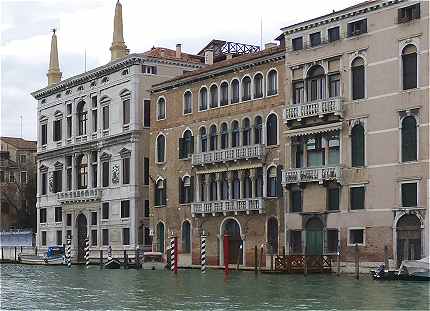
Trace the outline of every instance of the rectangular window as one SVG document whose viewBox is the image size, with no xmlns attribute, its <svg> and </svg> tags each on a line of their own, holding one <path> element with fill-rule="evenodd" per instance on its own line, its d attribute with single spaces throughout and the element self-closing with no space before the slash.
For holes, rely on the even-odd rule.
<svg viewBox="0 0 430 311">
<path fill-rule="evenodd" d="M 338 247 L 338 230 L 336 229 L 327 229 L 327 253 L 337 253 Z"/>
<path fill-rule="evenodd" d="M 417 3 L 413 5 L 398 9 L 398 23 L 406 23 L 412 20 L 421 18 L 420 17 L 420 5 L 421 4 Z"/>
<path fill-rule="evenodd" d="M 95 211 L 91 212 L 91 225 L 97 225 L 97 213 L 98 212 Z"/>
<path fill-rule="evenodd" d="M 105 246 L 109 245 L 109 230 L 107 229 L 102 229 L 102 244 Z"/>
<path fill-rule="evenodd" d="M 19 160 L 21 164 L 25 164 L 26 160 L 26 155 L 22 154 L 23 155 L 20 155 L 19 159 L 21 160 Z"/>
<path fill-rule="evenodd" d="M 293 103 L 295 104 L 299 104 L 304 103 L 304 82 L 302 81 L 296 81 L 298 82 L 293 82 Z"/>
<path fill-rule="evenodd" d="M 69 115 L 66 119 L 67 134 L 67 138 L 70 138 L 72 135 L 72 117 L 70 116 Z"/>
<path fill-rule="evenodd" d="M 339 210 L 340 193 L 340 189 L 338 188 L 330 188 L 328 189 L 327 190 L 327 210 L 331 211 L 335 211 Z"/>
<path fill-rule="evenodd" d="M 27 182 L 27 172 L 25 171 L 21 171 L 20 176 L 20 183 L 22 184 L 26 184 Z"/>
<path fill-rule="evenodd" d="M 55 222 L 62 222 L 62 207 L 55 207 Z"/>
<path fill-rule="evenodd" d="M 401 185 L 401 189 L 402 207 L 417 207 L 418 205 L 418 198 L 417 200 L 418 194 L 418 183 L 414 182 L 410 183 L 409 182 L 407 183 L 402 183 Z"/>
<path fill-rule="evenodd" d="M 152 245 L 152 239 L 150 233 L 150 229 L 146 227 L 144 229 L 144 245 Z"/>
<path fill-rule="evenodd" d="M 290 254 L 301 254 L 302 252 L 302 233 L 301 231 L 293 230 L 294 231 L 290 231 Z"/>
<path fill-rule="evenodd" d="M 338 165 L 340 162 L 340 142 L 339 135 L 337 134 L 333 134 L 327 138 L 328 142 L 328 165 L 332 166 Z"/>
<path fill-rule="evenodd" d="M 149 158 L 145 157 L 144 160 L 144 185 L 149 185 Z"/>
<path fill-rule="evenodd" d="M 47 193 L 47 173 L 42 173 L 41 176 L 41 189 L 42 195 L 46 195 Z"/>
<path fill-rule="evenodd" d="M 15 177 L 14 172 L 10 172 L 9 175 L 9 181 L 10 183 L 14 183 L 15 181 Z"/>
<path fill-rule="evenodd" d="M 72 230 L 66 230 L 66 238 L 71 238 L 72 234 Z"/>
<path fill-rule="evenodd" d="M 323 147 L 322 146 L 322 137 L 318 136 L 317 137 L 309 138 L 306 143 L 307 155 L 307 166 L 310 167 L 319 167 L 325 165 L 325 151 Z"/>
<path fill-rule="evenodd" d="M 351 245 L 356 245 L 354 244 L 360 245 L 364 245 L 364 229 L 349 229 L 349 235 L 348 244 Z"/>
<path fill-rule="evenodd" d="M 109 202 L 105 202 L 103 203 L 102 204 L 102 219 L 109 219 Z"/>
<path fill-rule="evenodd" d="M 350 190 L 350 204 L 351 210 L 365 209 L 365 188 L 364 186 L 360 186 L 358 187 L 351 187 Z"/>
<path fill-rule="evenodd" d="M 123 228 L 122 231 L 123 241 L 123 245 L 129 245 L 130 243 L 130 229 L 128 228 Z"/>
<path fill-rule="evenodd" d="M 144 203 L 144 217 L 150 217 L 150 211 L 149 204 L 149 200 L 145 200 Z"/>
<path fill-rule="evenodd" d="M 314 33 L 310 34 L 310 43 L 311 47 L 313 47 L 317 46 L 321 44 L 321 33 L 319 32 Z"/>
<path fill-rule="evenodd" d="M 47 124 L 42 124 L 41 129 L 41 143 L 42 145 L 46 145 L 47 143 Z"/>
<path fill-rule="evenodd" d="M 129 184 L 130 182 L 130 158 L 123 158 L 122 161 L 122 173 L 123 184 Z"/>
<path fill-rule="evenodd" d="M 129 124 L 130 122 L 130 99 L 127 99 L 123 101 L 123 125 Z"/>
<path fill-rule="evenodd" d="M 147 74 L 151 74 L 156 75 L 157 73 L 157 68 L 156 66 L 142 65 L 142 73 Z"/>
<path fill-rule="evenodd" d="M 331 42 L 336 41 L 340 39 L 340 27 L 333 27 L 328 29 L 328 41 Z"/>
<path fill-rule="evenodd" d="M 40 223 L 46 223 L 47 221 L 47 212 L 46 208 L 41 208 L 39 214 L 40 212 L 39 218 L 40 216 Z"/>
<path fill-rule="evenodd" d="M 107 161 L 103 162 L 102 163 L 102 186 L 104 187 L 108 187 L 109 185 L 109 162 Z"/>
<path fill-rule="evenodd" d="M 62 170 L 55 170 L 53 173 L 53 193 L 61 192 L 62 190 Z"/>
<path fill-rule="evenodd" d="M 144 127 L 150 127 L 150 100 L 144 100 Z"/>
<path fill-rule="evenodd" d="M 62 232 L 61 230 L 57 230 L 56 233 L 56 245 L 60 245 L 59 246 L 63 244 L 62 239 Z"/>
<path fill-rule="evenodd" d="M 5 172 L 4 171 L 0 171 L 0 182 L 3 183 L 5 182 Z"/>
<path fill-rule="evenodd" d="M 332 74 L 328 76 L 329 84 L 329 98 L 341 96 L 340 95 L 340 74 Z"/>
<path fill-rule="evenodd" d="M 363 19 L 361 20 L 349 23 L 348 24 L 347 29 L 348 37 L 356 36 L 365 33 L 367 33 L 367 19 Z"/>
<path fill-rule="evenodd" d="M 98 111 L 97 109 L 93 109 L 92 112 L 92 119 L 93 123 L 92 124 L 92 128 L 93 132 L 97 132 L 98 126 L 97 122 L 98 120 Z"/>
<path fill-rule="evenodd" d="M 61 119 L 59 120 L 55 120 L 53 123 L 53 141 L 60 141 L 62 138 L 62 121 Z"/>
<path fill-rule="evenodd" d="M 41 244 L 44 246 L 46 246 L 47 242 L 47 232 L 45 231 L 40 232 L 42 233 L 42 239 Z"/>
<path fill-rule="evenodd" d="M 93 246 L 97 246 L 97 230 L 91 230 L 91 245 Z"/>
<path fill-rule="evenodd" d="M 299 190 L 293 190 L 295 191 L 291 191 L 291 201 L 290 199 L 291 212 L 302 212 L 302 192 Z"/>
<path fill-rule="evenodd" d="M 303 38 L 301 37 L 296 38 L 292 39 L 292 46 L 294 51 L 303 49 Z"/>
<path fill-rule="evenodd" d="M 66 174 L 67 190 L 69 190 L 69 192 L 72 188 L 72 157 L 70 156 L 66 156 Z"/>
<path fill-rule="evenodd" d="M 109 129 L 109 106 L 104 106 L 102 110 L 103 118 L 103 130 Z"/>
<path fill-rule="evenodd" d="M 70 214 L 66 214 L 66 226 L 72 226 L 72 215 Z"/>
<path fill-rule="evenodd" d="M 364 65 L 359 65 L 361 66 L 356 66 L 352 67 L 352 94 L 353 100 L 365 98 L 365 76 Z"/>
<path fill-rule="evenodd" d="M 121 218 L 129 218 L 130 216 L 130 201 L 128 200 L 123 200 L 125 201 L 121 201 Z"/>
</svg>

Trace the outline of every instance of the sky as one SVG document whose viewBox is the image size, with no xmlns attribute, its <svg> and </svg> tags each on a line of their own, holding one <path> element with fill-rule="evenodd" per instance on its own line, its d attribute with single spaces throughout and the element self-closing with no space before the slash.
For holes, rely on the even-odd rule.
<svg viewBox="0 0 430 311">
<path fill-rule="evenodd" d="M 87 70 L 106 64 L 110 61 L 110 46 L 112 41 L 113 19 L 116 0 L 78 0 L 12 1 L 0 0 L 1 32 L 0 47 L 1 74 L 0 79 L 0 135 L 21 137 L 21 127 L 23 138 L 35 140 L 37 133 L 37 101 L 29 94 L 46 86 L 52 27 L 57 29 L 60 68 L 64 79 L 83 72 L 85 67 L 85 53 Z M 124 38 L 130 53 L 144 52 L 154 46 L 160 46 L 174 50 L 177 43 L 181 43 L 183 52 L 196 53 L 212 39 L 219 39 L 256 45 L 260 45 L 261 23 L 263 43 L 272 42 L 281 33 L 280 28 L 302 21 L 336 11 L 360 2 L 360 0 L 298 1 L 258 0 L 218 0 L 214 1 L 196 0 L 169 0 L 159 1 L 137 0 L 121 0 L 123 8 Z"/>
</svg>

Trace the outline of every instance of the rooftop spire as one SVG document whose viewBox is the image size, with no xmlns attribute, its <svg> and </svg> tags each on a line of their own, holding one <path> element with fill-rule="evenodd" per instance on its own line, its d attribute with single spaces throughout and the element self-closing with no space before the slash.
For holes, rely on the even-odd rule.
<svg viewBox="0 0 430 311">
<path fill-rule="evenodd" d="M 49 67 L 47 75 L 48 79 L 48 86 L 50 86 L 57 83 L 61 80 L 62 73 L 60 72 L 58 56 L 57 39 L 56 33 L 56 29 L 55 28 L 51 31 L 53 32 L 51 40 L 51 44 L 50 59 Z"/>
<path fill-rule="evenodd" d="M 122 5 L 118 0 L 116 4 L 115 10 L 114 23 L 113 40 L 112 44 L 110 48 L 111 52 L 111 61 L 127 56 L 129 52 L 125 44 L 123 36 L 123 30 L 122 9 Z"/>
</svg>

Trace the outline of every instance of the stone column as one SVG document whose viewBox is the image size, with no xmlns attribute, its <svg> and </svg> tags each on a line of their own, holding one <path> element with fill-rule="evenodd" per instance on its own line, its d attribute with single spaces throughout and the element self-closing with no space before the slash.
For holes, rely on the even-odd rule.
<svg viewBox="0 0 430 311">
<path fill-rule="evenodd" d="M 194 179 L 196 179 L 194 187 L 195 189 L 195 201 L 201 201 L 200 198 L 201 200 L 200 193 L 200 175 L 198 174 L 196 174 L 196 178 Z"/>
<path fill-rule="evenodd" d="M 267 173 L 266 166 L 263 166 L 263 197 L 267 197 Z"/>
<path fill-rule="evenodd" d="M 251 169 L 250 170 L 251 188 L 251 198 L 253 198 L 257 197 L 256 194 L 256 170 L 257 169 L 253 168 Z"/>
<path fill-rule="evenodd" d="M 216 177 L 217 191 L 217 199 L 218 201 L 221 200 L 221 173 L 216 173 Z"/>
<path fill-rule="evenodd" d="M 91 152 L 87 152 L 86 154 L 88 162 L 88 174 L 87 187 L 88 189 L 92 188 L 93 175 L 92 168 L 92 159 Z"/>
<path fill-rule="evenodd" d="M 206 174 L 204 175 L 205 181 L 205 185 L 206 193 L 205 200 L 206 202 L 210 201 L 210 196 L 209 198 L 210 190 L 210 174 Z"/>
<path fill-rule="evenodd" d="M 100 156 L 100 150 L 97 150 L 97 188 L 100 188 L 102 184 L 101 182 L 102 176 L 101 172 L 102 172 Z"/>
<path fill-rule="evenodd" d="M 239 199 L 243 199 L 244 197 L 244 179 L 243 181 L 244 175 L 242 170 L 238 170 L 239 186 Z"/>
<path fill-rule="evenodd" d="M 63 166 L 62 171 L 62 187 L 61 192 L 63 192 L 67 191 L 67 166 L 65 162 Z"/>
<path fill-rule="evenodd" d="M 76 190 L 77 188 L 77 179 L 76 160 L 77 158 L 75 154 L 73 154 L 72 157 L 72 190 Z"/>
<path fill-rule="evenodd" d="M 228 199 L 233 199 L 233 195 L 232 197 L 233 191 L 233 173 L 232 171 L 228 171 L 227 173 L 228 187 Z"/>
</svg>

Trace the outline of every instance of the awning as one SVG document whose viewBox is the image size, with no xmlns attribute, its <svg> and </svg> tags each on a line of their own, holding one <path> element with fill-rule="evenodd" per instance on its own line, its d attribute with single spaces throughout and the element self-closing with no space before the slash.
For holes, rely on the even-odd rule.
<svg viewBox="0 0 430 311">
<path fill-rule="evenodd" d="M 211 168 L 207 168 L 199 170 L 199 169 L 196 170 L 196 174 L 208 174 L 213 173 L 224 172 L 240 170 L 262 167 L 264 165 L 261 163 L 249 163 L 233 165 L 230 166 L 224 165 L 218 163 L 213 165 L 215 167 Z"/>
<path fill-rule="evenodd" d="M 325 124 L 323 125 L 306 128 L 302 128 L 293 130 L 288 130 L 283 133 L 286 133 L 288 137 L 293 137 L 302 136 L 313 135 L 321 133 L 326 133 L 340 130 L 342 127 L 342 122 L 335 122 L 337 123 Z"/>
</svg>

